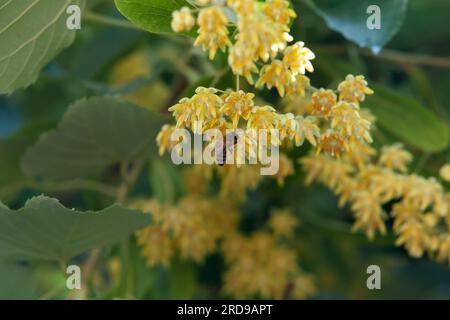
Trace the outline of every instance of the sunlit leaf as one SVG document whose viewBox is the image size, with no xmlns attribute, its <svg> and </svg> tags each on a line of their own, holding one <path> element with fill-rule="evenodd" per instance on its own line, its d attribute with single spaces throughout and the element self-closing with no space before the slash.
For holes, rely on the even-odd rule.
<svg viewBox="0 0 450 320">
<path fill-rule="evenodd" d="M 0 300 L 20 300 L 37 299 L 37 282 L 29 267 L 11 262 L 0 262 Z"/>
<path fill-rule="evenodd" d="M 120 12 L 133 23 L 139 27 L 153 33 L 173 33 L 171 28 L 172 12 L 181 8 L 184 6 L 189 6 L 188 2 L 184 0 L 138 0 L 140 1 L 132 0 L 115 0 L 115 4 Z"/>
<path fill-rule="evenodd" d="M 112 97 L 94 97 L 75 102 L 69 109 L 57 129 L 47 134 L 44 134 L 36 144 L 28 150 L 22 164 L 24 171 L 28 176 L 59 180 L 82 177 L 99 173 L 111 165 L 124 161 L 131 161 L 137 157 L 141 157 L 148 154 L 156 154 L 155 145 L 156 136 L 165 118 L 156 113 Z"/>
</svg>

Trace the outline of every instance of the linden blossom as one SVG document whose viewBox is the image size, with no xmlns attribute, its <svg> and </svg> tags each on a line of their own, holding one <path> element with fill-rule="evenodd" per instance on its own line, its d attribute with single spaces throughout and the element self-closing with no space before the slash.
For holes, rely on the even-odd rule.
<svg viewBox="0 0 450 320">
<path fill-rule="evenodd" d="M 267 130 L 245 130 L 240 129 L 232 130 L 227 130 L 225 138 L 220 129 L 211 129 L 207 130 L 201 135 L 195 133 L 193 140 L 191 132 L 186 129 L 175 129 L 172 133 L 170 138 L 174 146 L 171 153 L 171 157 L 174 164 L 178 165 L 183 164 L 206 164 L 208 165 L 221 164 L 217 159 L 224 158 L 226 164 L 233 164 L 242 165 L 246 164 L 255 165 L 260 164 L 262 166 L 260 171 L 261 175 L 274 175 L 278 173 L 279 167 L 279 151 L 280 137 L 279 130 L 275 129 Z M 205 147 L 204 142 L 209 142 Z M 194 143 L 192 147 L 192 139 Z"/>
</svg>

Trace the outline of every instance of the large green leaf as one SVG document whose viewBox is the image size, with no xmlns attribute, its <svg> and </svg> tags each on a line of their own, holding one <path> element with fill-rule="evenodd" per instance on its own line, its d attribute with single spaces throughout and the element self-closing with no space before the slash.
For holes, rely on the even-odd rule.
<svg viewBox="0 0 450 320">
<path fill-rule="evenodd" d="M 37 299 L 37 290 L 38 284 L 29 267 L 11 262 L 0 262 L 0 300 Z"/>
<path fill-rule="evenodd" d="M 379 52 L 394 36 L 399 30 L 403 22 L 408 2 L 408 0 L 308 0 L 314 10 L 322 17 L 323 17 L 330 28 L 341 33 L 348 39 L 356 43 L 360 46 L 370 48 L 375 52 Z M 377 5 L 381 10 L 381 29 L 370 30 L 367 26 L 367 19 L 371 16 L 367 12 L 368 7 L 372 5 Z"/>
<path fill-rule="evenodd" d="M 2 188 L 9 186 L 13 183 L 23 178 L 23 175 L 20 168 L 20 161 L 27 147 L 33 144 L 39 135 L 39 134 L 48 130 L 50 126 L 49 122 L 41 121 L 35 121 L 37 122 L 30 123 L 26 125 L 18 132 L 12 136 L 4 139 L 0 138 L 0 183 L 0 199 L 2 199 Z"/>
<path fill-rule="evenodd" d="M 164 117 L 146 109 L 138 107 L 113 97 L 94 97 L 75 102 L 69 109 L 56 130 L 42 136 L 36 144 L 27 151 L 22 164 L 24 172 L 29 176 L 57 180 L 77 178 L 95 174 L 114 164 L 124 161 L 131 161 L 136 158 L 154 152 L 156 135 L 164 121 Z"/>
<path fill-rule="evenodd" d="M 448 147 L 450 138 L 449 129 L 446 123 L 440 119 L 432 112 L 424 107 L 415 99 L 401 94 L 393 90 L 383 86 L 377 85 L 372 85 L 375 91 L 374 95 L 369 97 L 363 105 L 369 108 L 377 118 L 377 124 L 403 141 L 419 149 L 429 152 L 435 152 L 440 151 Z"/>
<path fill-rule="evenodd" d="M 172 12 L 179 9 L 184 6 L 189 6 L 188 2 L 184 0 L 115 0 L 115 3 L 119 11 L 132 22 L 139 27 L 153 33 L 171 33 L 173 32 L 171 28 Z"/>
<path fill-rule="evenodd" d="M 176 199 L 182 195 L 184 191 L 183 185 L 183 180 L 179 172 L 174 164 L 170 160 L 166 159 L 155 159 L 152 163 L 150 167 L 149 174 L 149 180 L 151 188 L 153 192 L 154 197 L 162 203 L 174 203 Z"/>
<path fill-rule="evenodd" d="M 406 51 L 410 51 L 429 46 L 436 48 L 441 48 L 440 45 L 447 45 L 450 37 L 450 31 L 448 18 L 450 10 L 450 1 L 446 0 L 409 0 L 408 12 L 403 26 L 396 38 L 395 46 Z M 426 34 L 422 33 L 426 29 Z"/>
<path fill-rule="evenodd" d="M 0 259 L 13 261 L 24 260 L 36 260 L 65 261 L 90 249 L 119 241 L 139 229 L 143 228 L 151 222 L 150 215 L 116 205 L 98 212 L 81 212 L 66 208 L 54 199 L 41 196 L 29 200 L 24 207 L 16 211 L 10 209 L 0 203 Z"/>
<path fill-rule="evenodd" d="M 76 32 L 68 29 L 66 23 L 68 16 L 65 11 L 69 5 L 84 6 L 84 0 L 0 0 L 0 94 L 8 94 L 19 88 L 27 86 L 35 82 L 41 69 L 53 59 L 62 50 L 73 42 Z"/>
</svg>

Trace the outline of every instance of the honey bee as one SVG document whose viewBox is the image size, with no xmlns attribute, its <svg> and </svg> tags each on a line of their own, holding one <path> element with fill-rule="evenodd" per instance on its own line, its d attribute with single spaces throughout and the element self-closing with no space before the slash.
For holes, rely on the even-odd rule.
<svg viewBox="0 0 450 320">
<path fill-rule="evenodd" d="M 230 152 L 237 143 L 239 141 L 239 137 L 237 133 L 235 132 L 229 132 L 224 138 L 224 139 L 217 141 L 215 148 L 216 161 L 219 166 L 223 166 L 226 162 L 227 157 L 227 153 Z"/>
</svg>

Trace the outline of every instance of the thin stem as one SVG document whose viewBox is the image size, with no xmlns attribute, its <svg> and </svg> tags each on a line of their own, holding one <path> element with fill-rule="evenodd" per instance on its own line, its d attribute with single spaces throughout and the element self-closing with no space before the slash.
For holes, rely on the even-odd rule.
<svg viewBox="0 0 450 320">
<path fill-rule="evenodd" d="M 83 18 L 85 21 L 92 22 L 105 25 L 106 26 L 121 28 L 129 29 L 138 31 L 142 31 L 142 30 L 131 23 L 125 20 L 113 18 L 95 13 L 90 11 L 88 11 L 83 14 Z"/>
<path fill-rule="evenodd" d="M 228 72 L 230 68 L 227 66 L 218 72 L 213 79 L 210 85 L 211 87 L 215 87 L 219 82 Z"/>
<path fill-rule="evenodd" d="M 419 174 L 424 168 L 429 159 L 430 159 L 431 155 L 430 153 L 426 152 L 424 153 L 423 153 L 418 162 L 414 171 L 415 172 Z"/>
<path fill-rule="evenodd" d="M 450 68 L 450 57 L 440 57 L 422 54 L 416 54 L 387 49 L 384 49 L 377 55 L 373 53 L 367 49 L 361 49 L 357 48 L 358 52 L 362 55 L 367 57 L 389 61 L 397 63 L 404 65 L 421 65 L 440 68 Z M 320 45 L 313 48 L 316 50 L 322 50 L 331 52 L 336 53 L 344 53 L 348 51 L 349 47 L 347 46 L 334 46 L 336 45 L 324 46 Z"/>
<path fill-rule="evenodd" d="M 445 68 L 450 68 L 450 58 L 446 57 L 439 57 L 421 54 L 412 54 L 385 49 L 379 54 L 379 58 L 399 63 L 406 64 L 425 65 L 429 66 Z M 376 58 L 378 56 L 368 51 L 362 51 L 362 54 Z"/>
<path fill-rule="evenodd" d="M 134 299 L 134 290 L 135 292 L 134 285 L 134 271 L 131 261 L 132 263 L 131 250 L 131 241 L 132 240 L 128 239 L 127 246 L 127 280 L 126 295 L 126 299 L 130 300 Z"/>
<path fill-rule="evenodd" d="M 240 89 L 240 79 L 239 75 L 236 75 L 236 91 L 239 91 Z"/>
<path fill-rule="evenodd" d="M 144 160 L 137 160 L 132 164 L 130 169 L 128 163 L 123 163 L 121 166 L 121 173 L 123 180 L 123 182 L 119 188 L 117 194 L 117 200 L 123 203 L 126 199 L 134 184 L 135 184 L 141 173 L 145 164 Z"/>
<path fill-rule="evenodd" d="M 101 259 L 102 253 L 102 248 L 93 249 L 89 257 L 86 261 L 83 266 L 82 273 L 83 271 L 82 292 L 81 290 L 82 295 L 82 299 L 87 299 L 90 297 L 91 291 L 89 287 L 89 282 L 95 274 L 97 270 L 97 266 Z"/>
</svg>

